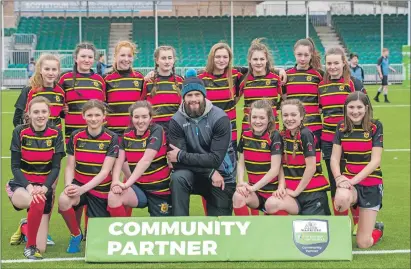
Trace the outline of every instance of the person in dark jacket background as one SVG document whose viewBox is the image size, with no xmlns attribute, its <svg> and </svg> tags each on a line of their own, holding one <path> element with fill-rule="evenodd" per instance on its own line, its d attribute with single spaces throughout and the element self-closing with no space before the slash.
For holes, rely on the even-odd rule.
<svg viewBox="0 0 411 269">
<path fill-rule="evenodd" d="M 106 73 L 106 69 L 112 67 L 112 65 L 108 65 L 104 63 L 105 58 L 104 54 L 100 54 L 99 57 L 99 59 L 97 63 L 97 73 L 101 75 L 102 76 Z"/>
<path fill-rule="evenodd" d="M 170 150 L 167 155 L 169 162 L 171 162 L 174 169 L 171 176 L 172 211 L 174 216 L 189 216 L 189 208 L 190 194 L 197 194 L 203 196 L 207 202 L 208 216 L 217 216 L 232 215 L 232 197 L 235 191 L 236 159 L 234 150 L 231 144 L 231 123 L 226 113 L 206 99 L 206 91 L 202 80 L 196 77 L 196 71 L 189 69 L 186 74 L 186 78 L 183 83 L 182 93 L 183 101 L 178 111 L 172 118 L 169 124 L 169 144 Z"/>
</svg>

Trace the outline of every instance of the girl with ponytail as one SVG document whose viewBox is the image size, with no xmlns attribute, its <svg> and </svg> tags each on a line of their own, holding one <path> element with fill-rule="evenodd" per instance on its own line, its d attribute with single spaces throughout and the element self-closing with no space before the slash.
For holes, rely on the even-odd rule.
<svg viewBox="0 0 411 269">
<path fill-rule="evenodd" d="M 296 99 L 290 99 L 284 101 L 281 106 L 281 110 L 284 127 L 281 133 L 283 139 L 284 145 L 282 164 L 279 174 L 279 182 L 278 188 L 268 200 L 265 205 L 266 211 L 270 214 L 313 215 L 329 215 L 328 198 L 326 192 L 329 188 L 329 184 L 322 172 L 320 151 L 316 147 L 317 140 L 313 133 L 306 127 L 304 126 L 305 110 L 302 102 Z"/>
</svg>

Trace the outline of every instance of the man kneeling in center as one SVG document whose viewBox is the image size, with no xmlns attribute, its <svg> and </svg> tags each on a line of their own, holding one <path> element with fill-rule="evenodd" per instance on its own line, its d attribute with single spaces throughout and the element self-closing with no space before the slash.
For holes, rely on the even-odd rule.
<svg viewBox="0 0 411 269">
<path fill-rule="evenodd" d="M 197 78 L 195 70 L 188 70 L 183 84 L 182 93 L 183 101 L 178 111 L 172 118 L 169 124 L 169 139 L 171 151 L 168 152 L 168 158 L 174 169 L 171 176 L 172 210 L 174 216 L 189 216 L 189 210 L 190 194 L 197 194 L 203 196 L 207 202 L 207 208 L 208 216 L 219 216 L 232 215 L 232 197 L 235 191 L 236 159 L 235 153 L 231 144 L 231 125 L 230 120 L 225 112 L 211 103 L 206 97 L 206 91 L 202 80 Z"/>
</svg>

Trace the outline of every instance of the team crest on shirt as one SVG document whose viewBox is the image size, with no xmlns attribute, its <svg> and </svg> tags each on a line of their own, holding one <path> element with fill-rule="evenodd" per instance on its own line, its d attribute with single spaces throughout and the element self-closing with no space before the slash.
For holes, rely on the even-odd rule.
<svg viewBox="0 0 411 269">
<path fill-rule="evenodd" d="M 312 81 L 312 76 L 307 76 L 306 79 L 308 82 Z"/>
<path fill-rule="evenodd" d="M 369 132 L 364 132 L 364 138 L 368 139 L 369 137 Z"/>
<path fill-rule="evenodd" d="M 280 150 L 280 143 L 276 143 L 275 146 L 275 150 Z"/>
<path fill-rule="evenodd" d="M 174 86 L 172 86 L 175 91 L 179 91 L 179 87 L 175 84 L 172 85 Z"/>
<path fill-rule="evenodd" d="M 99 85 L 97 81 L 94 81 L 93 84 L 95 87 L 99 87 L 97 86 Z"/>
<path fill-rule="evenodd" d="M 118 88 L 120 85 L 120 83 L 118 82 L 114 82 L 113 85 L 114 88 Z"/>
<path fill-rule="evenodd" d="M 146 147 L 146 140 L 144 140 L 142 144 L 143 147 Z"/>
<path fill-rule="evenodd" d="M 50 139 L 46 141 L 46 144 L 49 148 L 52 144 L 52 140 Z"/>
<path fill-rule="evenodd" d="M 159 205 L 160 207 L 160 212 L 163 214 L 167 214 L 169 210 L 169 206 L 170 207 L 168 203 L 166 202 L 164 202 Z"/>
<path fill-rule="evenodd" d="M 79 84 L 79 82 L 77 80 L 74 84 L 74 86 L 78 86 Z"/>
<path fill-rule="evenodd" d="M 139 87 L 139 81 L 134 81 L 133 83 L 135 87 Z"/>
<path fill-rule="evenodd" d="M 133 143 L 132 141 L 129 141 L 127 145 L 128 148 L 132 148 L 131 147 Z"/>
<path fill-rule="evenodd" d="M 261 142 L 261 148 L 264 148 L 262 149 L 266 148 L 267 144 L 266 142 Z"/>
<path fill-rule="evenodd" d="M 307 147 L 308 151 L 312 151 L 313 149 L 312 144 L 311 143 L 307 143 Z"/>
<path fill-rule="evenodd" d="M 292 82 L 293 80 L 294 82 L 295 77 L 294 76 L 290 76 L 288 79 L 288 81 Z"/>
<path fill-rule="evenodd" d="M 79 141 L 78 144 L 78 148 L 83 148 L 85 146 L 86 142 L 83 142 Z"/>
<path fill-rule="evenodd" d="M 271 82 L 270 80 L 266 80 L 266 84 L 265 82 L 266 86 L 268 86 L 272 83 Z"/>
<path fill-rule="evenodd" d="M 60 100 L 60 96 L 56 96 L 58 95 L 55 96 L 56 102 L 60 102 L 61 98 Z"/>
<path fill-rule="evenodd" d="M 26 141 L 26 146 L 31 146 L 32 144 L 32 140 L 28 139 Z"/>
<path fill-rule="evenodd" d="M 342 91 L 344 90 L 344 86 L 342 84 L 340 87 L 339 85 L 339 90 Z"/>
<path fill-rule="evenodd" d="M 104 147 L 104 143 L 100 143 L 99 145 L 99 149 L 102 150 Z"/>
</svg>

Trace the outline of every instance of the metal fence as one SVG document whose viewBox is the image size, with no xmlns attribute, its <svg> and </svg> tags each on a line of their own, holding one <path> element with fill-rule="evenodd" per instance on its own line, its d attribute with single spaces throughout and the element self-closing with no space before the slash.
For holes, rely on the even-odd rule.
<svg viewBox="0 0 411 269">
<path fill-rule="evenodd" d="M 45 54 L 45 53 L 57 55 L 59 57 L 60 61 L 62 67 L 67 67 L 72 66 L 74 65 L 73 50 L 34 50 L 32 56 L 36 60 L 42 55 L 40 54 Z M 96 57 L 97 59 L 98 55 L 102 54 L 106 55 L 106 50 L 104 49 L 97 49 L 97 53 Z"/>
<path fill-rule="evenodd" d="M 11 88 L 19 88 L 23 87 L 28 84 L 28 76 L 26 68 L 11 68 L 3 70 L 3 83 L 4 87 Z M 370 65 L 362 65 L 364 70 L 365 78 L 364 84 L 377 84 L 381 83 L 376 70 L 376 65 L 368 64 Z M 389 78 L 389 82 L 393 84 L 400 84 L 404 81 L 405 71 L 402 64 L 393 64 L 389 65 L 397 71 L 395 73 L 390 70 Z M 193 69 L 198 70 L 203 68 L 201 67 L 176 67 L 176 73 L 179 75 L 184 76 L 186 71 L 189 69 Z M 144 75 L 153 70 L 153 67 L 140 67 L 135 69 L 137 70 L 144 74 Z M 293 65 L 287 65 L 285 66 L 276 66 L 279 68 L 288 68 Z M 67 68 L 63 68 L 62 71 L 68 71 L 72 69 Z"/>
</svg>

